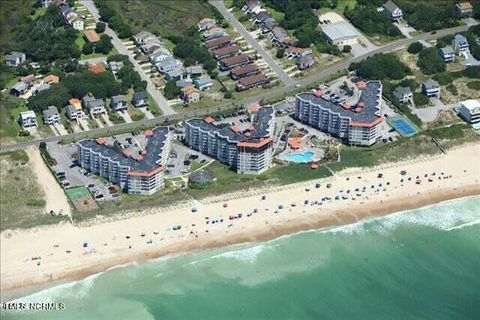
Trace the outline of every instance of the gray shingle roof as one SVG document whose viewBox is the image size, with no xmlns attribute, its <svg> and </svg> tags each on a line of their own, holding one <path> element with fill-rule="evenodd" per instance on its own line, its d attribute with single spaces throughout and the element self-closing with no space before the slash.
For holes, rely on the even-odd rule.
<svg viewBox="0 0 480 320">
<path fill-rule="evenodd" d="M 146 149 L 147 153 L 143 157 L 142 161 L 138 161 L 130 157 L 128 157 L 109 146 L 104 144 L 99 144 L 94 140 L 84 140 L 77 142 L 80 144 L 97 152 L 101 153 L 114 161 L 118 161 L 120 165 L 130 167 L 130 171 L 137 171 L 148 172 L 159 167 L 160 166 L 156 163 L 159 159 L 159 156 L 162 152 L 167 140 L 166 138 L 169 131 L 169 127 L 158 127 L 153 129 L 153 136 L 147 138 Z"/>
<path fill-rule="evenodd" d="M 339 104 L 333 102 L 326 99 L 322 96 L 316 96 L 311 92 L 302 93 L 298 95 L 302 100 L 309 101 L 314 104 L 322 106 L 324 108 L 329 109 L 333 112 L 338 114 L 342 117 L 350 118 L 350 120 L 354 122 L 369 123 L 374 121 L 379 117 L 377 114 L 379 110 L 382 92 L 382 86 L 380 81 L 375 80 L 367 82 L 366 88 L 362 90 L 359 101 L 364 103 L 364 109 L 360 112 L 355 112 L 353 107 L 349 109 L 346 109 Z"/>
</svg>

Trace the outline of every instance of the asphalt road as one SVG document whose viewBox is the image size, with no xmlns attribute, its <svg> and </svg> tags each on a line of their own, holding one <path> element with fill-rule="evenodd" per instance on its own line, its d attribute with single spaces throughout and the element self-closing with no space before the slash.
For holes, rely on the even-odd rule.
<svg viewBox="0 0 480 320">
<path fill-rule="evenodd" d="M 381 47 L 364 55 L 353 58 L 347 61 L 328 68 L 321 72 L 298 81 L 294 84 L 271 91 L 269 93 L 250 97 L 238 102 L 219 105 L 183 113 L 169 114 L 160 116 L 153 119 L 146 119 L 131 123 L 123 123 L 111 127 L 94 129 L 89 131 L 73 133 L 66 136 L 59 136 L 32 140 L 32 141 L 0 146 L 0 153 L 16 150 L 23 149 L 31 145 L 37 145 L 43 142 L 61 141 L 65 139 L 80 139 L 94 136 L 114 134 L 114 131 L 133 130 L 142 126 L 149 126 L 160 125 L 168 121 L 183 120 L 194 117 L 200 117 L 204 115 L 211 114 L 237 106 L 249 104 L 264 99 L 266 100 L 283 95 L 308 85 L 314 82 L 319 81 L 343 69 L 346 69 L 351 63 L 361 61 L 374 54 L 393 51 L 409 45 L 413 42 L 420 40 L 430 40 L 439 38 L 446 35 L 467 30 L 470 26 L 460 26 L 452 28 L 439 30 L 434 34 L 427 33 L 408 39 L 399 40 Z"/>
<path fill-rule="evenodd" d="M 295 81 L 291 78 L 288 75 L 281 66 L 278 65 L 270 55 L 245 28 L 226 8 L 223 0 L 212 0 L 208 2 L 210 2 L 223 16 L 235 29 L 247 42 L 250 46 L 254 48 L 262 57 L 269 66 L 272 71 L 276 73 L 282 82 L 287 86 L 294 85 Z"/>
<path fill-rule="evenodd" d="M 147 90 L 162 111 L 164 115 L 176 114 L 176 112 L 168 103 L 164 96 L 160 92 L 154 85 L 150 78 L 144 71 L 138 63 L 134 58 L 134 56 L 126 47 L 118 37 L 117 34 L 107 25 L 105 30 L 105 34 L 109 35 L 112 39 L 112 43 L 119 53 L 128 56 L 130 60 L 133 64 L 135 69 L 143 80 L 147 81 Z M 83 5 L 89 10 L 93 17 L 96 21 L 100 21 L 100 16 L 97 8 L 92 0 L 80 0 L 79 2 Z"/>
</svg>

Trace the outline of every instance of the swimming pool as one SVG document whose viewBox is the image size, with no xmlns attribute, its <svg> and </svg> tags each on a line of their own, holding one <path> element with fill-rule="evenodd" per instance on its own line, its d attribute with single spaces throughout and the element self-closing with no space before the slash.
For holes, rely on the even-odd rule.
<svg viewBox="0 0 480 320">
<path fill-rule="evenodd" d="M 397 117 L 391 117 L 388 122 L 392 127 L 404 137 L 409 137 L 415 135 L 418 131 L 410 121 L 403 117 L 399 116 Z"/>
<path fill-rule="evenodd" d="M 284 156 L 284 160 L 287 161 L 297 163 L 303 163 L 310 162 L 312 159 L 314 155 L 314 152 L 310 151 L 307 151 L 303 153 L 296 153 Z"/>
</svg>

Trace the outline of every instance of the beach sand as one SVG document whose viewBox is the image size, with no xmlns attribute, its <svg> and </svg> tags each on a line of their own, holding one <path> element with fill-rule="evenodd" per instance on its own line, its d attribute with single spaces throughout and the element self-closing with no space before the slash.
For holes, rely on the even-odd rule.
<svg viewBox="0 0 480 320">
<path fill-rule="evenodd" d="M 262 241 L 304 230 L 315 229 L 351 223 L 360 220 L 424 206 L 446 200 L 480 194 L 480 143 L 452 150 L 448 154 L 363 169 L 358 168 L 345 170 L 329 178 L 286 186 L 228 194 L 199 201 L 187 200 L 177 208 L 144 210 L 140 216 L 82 227 L 65 224 L 25 230 L 4 231 L 1 235 L 1 281 L 2 291 L 39 284 L 51 281 L 80 279 L 92 274 L 104 271 L 114 266 L 132 262 L 143 262 L 153 258 L 245 242 Z M 229 216 L 242 213 L 242 217 L 230 221 Z M 173 225 L 181 225 L 181 230 L 172 230 Z M 406 171 L 406 175 L 400 175 L 402 170 Z M 192 207 L 198 211 L 193 214 Z"/>
<path fill-rule="evenodd" d="M 66 194 L 57 182 L 42 158 L 38 148 L 34 147 L 29 147 L 25 150 L 29 158 L 29 163 L 37 177 L 38 181 L 44 192 L 46 203 L 45 210 L 48 215 L 51 209 L 57 213 L 62 212 L 63 215 L 71 215 L 70 206 Z"/>
</svg>

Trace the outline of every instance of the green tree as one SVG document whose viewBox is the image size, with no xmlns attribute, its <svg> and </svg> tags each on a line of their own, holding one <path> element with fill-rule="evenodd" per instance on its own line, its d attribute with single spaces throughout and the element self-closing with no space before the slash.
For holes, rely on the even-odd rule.
<svg viewBox="0 0 480 320">
<path fill-rule="evenodd" d="M 106 28 L 106 24 L 103 22 L 97 22 L 95 30 L 98 33 L 102 33 L 104 32 Z"/>
<path fill-rule="evenodd" d="M 422 51 L 424 48 L 423 44 L 417 41 L 409 45 L 407 51 L 412 54 L 416 54 Z"/>
<path fill-rule="evenodd" d="M 349 45 L 344 45 L 346 46 L 343 46 L 342 52 L 345 53 L 350 53 L 352 49 L 353 48 Z"/>
<path fill-rule="evenodd" d="M 113 45 L 109 36 L 105 34 L 102 34 L 100 38 L 100 40 L 95 46 L 95 51 L 99 53 L 107 54 L 113 49 Z"/>
<path fill-rule="evenodd" d="M 164 94 L 167 99 L 172 99 L 176 98 L 180 95 L 181 91 L 181 90 L 176 84 L 176 80 L 169 80 L 166 84 L 164 90 Z"/>
<path fill-rule="evenodd" d="M 282 59 L 285 53 L 285 49 L 283 48 L 278 48 L 276 52 L 276 57 L 280 59 L 281 57 Z"/>
<path fill-rule="evenodd" d="M 93 53 L 94 51 L 94 45 L 91 43 L 88 42 L 84 44 L 82 48 L 82 52 L 84 55 L 88 55 Z"/>
<path fill-rule="evenodd" d="M 428 75 L 444 72 L 446 69 L 446 65 L 442 58 L 438 54 L 436 48 L 432 47 L 431 48 L 427 48 L 423 50 L 419 53 L 419 57 L 417 62 L 417 66 L 421 69 L 422 73 Z"/>
<path fill-rule="evenodd" d="M 428 104 L 429 102 L 429 100 L 427 96 L 426 96 L 422 93 L 418 92 L 414 92 L 413 97 L 414 101 L 416 106 L 423 106 Z"/>
</svg>

